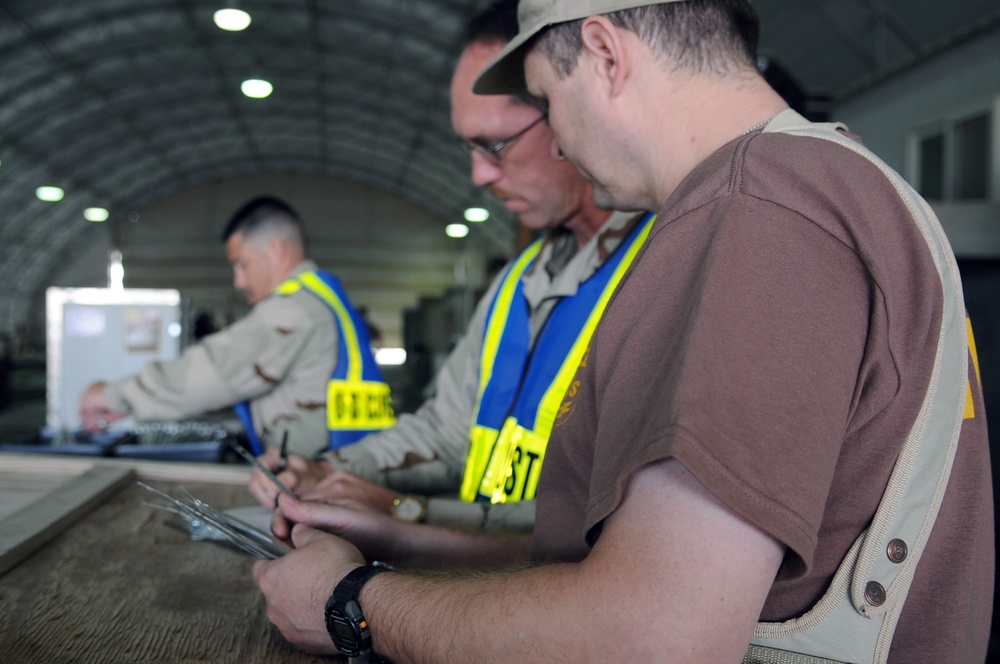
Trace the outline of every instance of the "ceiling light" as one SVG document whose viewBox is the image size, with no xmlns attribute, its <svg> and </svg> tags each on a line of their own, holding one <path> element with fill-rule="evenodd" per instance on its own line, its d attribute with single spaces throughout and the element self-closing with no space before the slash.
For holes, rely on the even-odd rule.
<svg viewBox="0 0 1000 664">
<path fill-rule="evenodd" d="M 478 207 L 472 207 L 465 210 L 464 216 L 467 221 L 475 223 L 484 222 L 489 219 L 489 211 L 484 208 Z"/>
<path fill-rule="evenodd" d="M 381 366 L 399 366 L 405 364 L 406 358 L 406 349 L 395 347 L 384 347 L 375 349 L 374 354 L 376 363 Z"/>
<path fill-rule="evenodd" d="M 213 16 L 215 24 L 221 29 L 229 31 L 241 31 L 247 28 L 251 22 L 251 17 L 247 12 L 237 9 L 227 8 L 216 11 Z"/>
<path fill-rule="evenodd" d="M 266 98 L 273 92 L 273 86 L 268 81 L 260 79 L 247 79 L 241 85 L 241 89 L 244 95 L 251 98 Z"/>
<path fill-rule="evenodd" d="M 36 195 L 39 200 L 50 202 L 56 202 L 61 201 L 64 197 L 64 192 L 61 188 L 53 186 L 41 186 L 36 189 Z"/>
<path fill-rule="evenodd" d="M 454 238 L 461 238 L 466 237 L 469 233 L 469 228 L 465 225 L 460 223 L 448 224 L 445 229 L 447 236 Z"/>
<path fill-rule="evenodd" d="M 84 218 L 88 221 L 98 223 L 106 221 L 109 217 L 109 213 L 107 209 L 96 207 L 92 207 L 90 208 L 86 208 L 83 213 Z"/>
</svg>

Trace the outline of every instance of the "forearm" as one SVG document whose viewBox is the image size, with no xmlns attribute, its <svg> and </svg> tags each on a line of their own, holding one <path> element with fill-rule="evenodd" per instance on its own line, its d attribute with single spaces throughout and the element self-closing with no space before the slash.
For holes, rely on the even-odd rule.
<svg viewBox="0 0 1000 664">
<path fill-rule="evenodd" d="M 384 574 L 367 583 L 359 599 L 372 630 L 374 650 L 397 664 L 413 664 L 454 661 L 507 664 L 517 662 L 592 661 L 596 654 L 588 628 L 588 598 L 579 597 L 578 566 L 562 564 L 500 572 L 469 572 L 444 575 Z M 605 651 L 601 660 L 614 661 L 613 653 Z"/>
<path fill-rule="evenodd" d="M 405 537 L 403 546 L 389 562 L 411 569 L 435 569 L 468 568 L 485 569 L 493 567 L 525 564 L 530 558 L 531 538 L 527 535 L 488 534 L 422 525 L 406 526 L 412 532 Z"/>
<path fill-rule="evenodd" d="M 237 401 L 237 396 L 218 374 L 209 370 L 210 366 L 205 360 L 200 349 L 192 348 L 180 358 L 166 363 L 155 362 L 148 365 L 136 376 L 109 383 L 105 388 L 106 399 L 109 409 L 127 411 L 139 420 L 159 420 L 180 419 L 227 406 Z M 200 368 L 197 372 L 192 367 Z"/>
<path fill-rule="evenodd" d="M 588 557 L 579 563 L 553 564 L 519 571 L 445 579 L 397 574 L 382 574 L 361 593 L 360 603 L 371 626 L 376 651 L 401 664 L 450 661 L 503 662 L 661 661 L 673 664 L 719 664 L 740 662 L 783 556 L 783 546 L 733 513 L 690 477 L 676 462 L 657 463 L 635 473 L 620 507 L 605 523 L 601 535 Z"/>
<path fill-rule="evenodd" d="M 664 661 L 673 664 L 720 664 L 740 662 L 784 555 L 784 546 L 718 501 L 676 462 L 656 462 L 634 473 L 618 508 L 603 523 L 601 535 L 585 560 L 516 570 L 439 575 L 405 572 L 377 575 L 361 590 L 359 602 L 368 622 L 376 651 L 400 664 L 461 661 L 496 662 Z M 348 571 L 374 557 L 362 554 L 345 540 L 310 528 L 300 519 L 291 536 L 296 548 L 280 559 L 254 565 L 255 580 L 267 599 L 269 616 L 288 638 L 300 646 L 327 653 L 332 645 L 322 620 L 322 608 L 329 592 Z M 342 530 L 360 531 L 349 510 L 325 510 Z M 366 534 L 385 544 L 386 533 L 367 519 Z M 301 503 L 282 496 L 281 506 L 294 512 Z"/>
</svg>

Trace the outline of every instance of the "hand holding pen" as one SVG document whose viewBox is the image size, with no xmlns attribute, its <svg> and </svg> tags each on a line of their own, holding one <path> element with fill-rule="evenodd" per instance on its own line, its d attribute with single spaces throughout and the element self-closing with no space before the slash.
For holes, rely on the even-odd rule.
<svg viewBox="0 0 1000 664">
<path fill-rule="evenodd" d="M 248 489 L 262 506 L 273 509 L 282 490 L 278 484 L 288 489 L 290 495 L 302 495 L 311 489 L 332 470 L 326 462 L 311 461 L 304 456 L 288 451 L 287 436 L 280 447 L 273 447 L 251 462 L 255 467 L 248 484 Z"/>
<path fill-rule="evenodd" d="M 290 489 L 277 478 L 274 472 L 261 459 L 267 456 L 266 454 L 259 458 L 246 450 L 238 442 L 231 442 L 230 447 L 256 468 L 255 477 L 258 472 L 265 477 L 281 492 L 293 497 L 296 496 Z M 275 505 L 278 499 L 275 498 Z"/>
</svg>

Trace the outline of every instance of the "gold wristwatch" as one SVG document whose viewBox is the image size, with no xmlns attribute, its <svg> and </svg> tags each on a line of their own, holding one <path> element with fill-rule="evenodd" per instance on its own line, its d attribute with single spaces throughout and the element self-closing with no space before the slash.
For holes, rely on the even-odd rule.
<svg viewBox="0 0 1000 664">
<path fill-rule="evenodd" d="M 396 520 L 407 523 L 423 523 L 427 515 L 427 499 L 419 496 L 411 495 L 401 495 L 394 500 L 390 512 L 391 516 Z"/>
</svg>

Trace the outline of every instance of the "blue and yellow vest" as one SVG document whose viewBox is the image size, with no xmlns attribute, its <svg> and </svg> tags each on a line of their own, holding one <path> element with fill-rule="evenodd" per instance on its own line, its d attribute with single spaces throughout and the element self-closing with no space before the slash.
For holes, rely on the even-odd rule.
<svg viewBox="0 0 1000 664">
<path fill-rule="evenodd" d="M 572 380 L 610 298 L 647 237 L 656 216 L 649 214 L 642 219 L 598 270 L 580 286 L 576 296 L 563 298 L 553 309 L 534 346 L 530 348 L 529 308 L 523 293 L 522 277 L 534 262 L 542 247 L 542 239 L 531 245 L 514 261 L 503 278 L 488 312 L 480 361 L 479 391 L 470 436 L 470 447 L 460 491 L 461 499 L 468 502 L 479 500 L 500 503 L 534 499 L 547 443 Z"/>
<path fill-rule="evenodd" d="M 370 342 L 366 324 L 351 304 L 338 280 L 331 274 L 321 271 L 307 271 L 285 281 L 274 290 L 276 294 L 286 296 L 304 289 L 316 296 L 331 309 L 338 331 L 337 361 L 327 386 L 327 428 L 329 432 L 329 449 L 336 449 L 355 442 L 370 433 L 392 426 L 396 420 L 392 406 L 390 388 L 386 383 L 370 349 Z M 252 424 L 248 402 L 243 402 L 234 408 L 245 426 L 254 452 L 261 455 L 263 449 Z"/>
</svg>

